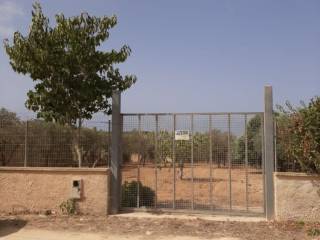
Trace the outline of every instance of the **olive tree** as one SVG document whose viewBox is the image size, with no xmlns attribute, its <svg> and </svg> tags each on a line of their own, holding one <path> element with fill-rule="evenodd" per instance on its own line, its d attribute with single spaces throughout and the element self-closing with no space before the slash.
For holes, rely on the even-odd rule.
<svg viewBox="0 0 320 240">
<path fill-rule="evenodd" d="M 24 123 L 17 117 L 16 113 L 10 111 L 4 108 L 0 108 L 0 166 L 17 165 L 23 165 L 23 155 L 24 151 L 23 147 L 24 139 Z"/>
<path fill-rule="evenodd" d="M 32 13 L 32 20 L 28 34 L 24 36 L 18 31 L 14 33 L 13 41 L 5 40 L 4 47 L 10 59 L 10 63 L 14 71 L 29 76 L 35 83 L 34 88 L 28 92 L 26 103 L 27 108 L 37 113 L 37 117 L 49 121 L 75 126 L 78 122 L 81 127 L 81 119 L 91 119 L 93 114 L 97 112 L 111 113 L 110 99 L 114 90 L 124 91 L 137 81 L 135 75 L 121 75 L 120 71 L 115 64 L 124 63 L 132 51 L 126 44 L 118 50 L 102 51 L 100 45 L 109 38 L 110 31 L 117 23 L 117 16 L 107 16 L 99 17 L 91 16 L 87 13 L 82 13 L 78 16 L 67 18 L 62 13 L 55 16 L 56 23 L 51 27 L 49 20 L 43 13 L 39 3 L 34 3 Z"/>
</svg>

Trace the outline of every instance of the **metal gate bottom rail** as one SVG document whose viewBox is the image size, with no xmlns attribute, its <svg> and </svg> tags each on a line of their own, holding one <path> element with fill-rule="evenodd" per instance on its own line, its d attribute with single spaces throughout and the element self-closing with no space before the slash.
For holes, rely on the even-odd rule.
<svg viewBox="0 0 320 240">
<path fill-rule="evenodd" d="M 122 213 L 143 212 L 153 213 L 158 214 L 172 213 L 179 214 L 191 214 L 212 215 L 217 215 L 224 216 L 222 215 L 233 216 L 238 216 L 257 217 L 265 217 L 265 213 L 261 212 L 247 212 L 246 210 L 242 211 L 238 210 L 230 210 L 232 211 L 224 210 L 201 210 L 181 209 L 177 209 L 157 208 L 130 208 L 124 207 L 119 211 Z"/>
</svg>

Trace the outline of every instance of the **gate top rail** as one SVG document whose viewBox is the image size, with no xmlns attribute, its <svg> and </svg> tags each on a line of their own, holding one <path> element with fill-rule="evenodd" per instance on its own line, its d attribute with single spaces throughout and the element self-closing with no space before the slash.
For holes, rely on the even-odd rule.
<svg viewBox="0 0 320 240">
<path fill-rule="evenodd" d="M 259 114 L 263 114 L 263 112 L 199 112 L 201 113 L 197 112 L 181 113 L 177 113 L 173 112 L 171 113 L 121 113 L 121 115 L 126 116 L 141 116 L 166 115 L 193 115 L 191 114 L 198 115 L 229 115 L 227 114 L 236 115 L 242 115 L 249 114 L 247 115 Z"/>
</svg>

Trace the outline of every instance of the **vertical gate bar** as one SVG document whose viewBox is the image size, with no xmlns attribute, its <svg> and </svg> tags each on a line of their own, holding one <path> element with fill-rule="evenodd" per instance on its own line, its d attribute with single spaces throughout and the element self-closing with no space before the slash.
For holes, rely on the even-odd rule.
<svg viewBox="0 0 320 240">
<path fill-rule="evenodd" d="M 209 168 L 210 179 L 209 192 L 210 210 L 213 210 L 213 198 L 212 193 L 213 189 L 212 183 L 213 185 L 212 177 L 213 173 L 212 172 L 212 154 L 212 116 L 210 113 L 209 118 L 209 149 L 210 153 L 209 151 L 210 170 Z"/>
<path fill-rule="evenodd" d="M 173 147 L 172 145 L 173 149 L 173 155 L 172 159 L 173 165 L 173 209 L 177 208 L 176 207 L 175 203 L 176 199 L 176 180 L 175 163 L 175 138 L 176 122 L 176 114 L 174 114 L 173 117 Z"/>
<path fill-rule="evenodd" d="M 141 153 L 140 151 L 138 160 L 137 177 L 137 208 L 141 207 L 140 206 L 140 165 L 141 157 Z M 139 113 L 138 118 L 138 130 L 139 142 L 141 142 L 141 116 Z M 141 149 L 140 150 L 141 152 Z"/>
<path fill-rule="evenodd" d="M 27 167 L 28 163 L 27 165 L 28 159 L 28 131 L 29 133 L 28 128 L 28 121 L 27 119 L 25 126 L 25 142 L 24 151 L 25 149 L 24 154 L 24 167 Z"/>
<path fill-rule="evenodd" d="M 78 137 L 77 135 L 78 139 L 78 144 L 80 149 L 79 153 L 80 151 L 80 155 L 78 161 L 78 167 L 81 168 L 82 166 L 82 152 L 81 139 L 81 135 L 82 121 L 80 117 L 78 125 Z"/>
<path fill-rule="evenodd" d="M 194 130 L 194 116 L 195 115 L 191 114 L 191 170 L 192 186 L 192 210 L 194 210 L 194 154 L 193 150 L 194 152 L 193 146 L 194 142 L 193 140 L 194 132 L 193 134 Z"/>
<path fill-rule="evenodd" d="M 155 137 L 155 200 L 154 207 L 157 208 L 157 191 L 158 179 L 158 175 L 157 173 L 159 157 L 158 150 L 158 133 L 159 129 L 158 120 L 158 115 L 155 115 L 156 126 Z"/>
<path fill-rule="evenodd" d="M 248 183 L 248 179 L 249 181 L 248 174 L 248 142 L 247 125 L 247 114 L 245 114 L 245 166 L 246 188 L 245 187 L 246 195 L 246 207 L 247 213 L 249 210 L 249 200 Z"/>
<path fill-rule="evenodd" d="M 231 116 L 229 112 L 228 117 L 228 157 L 229 173 L 229 210 L 232 210 L 232 195 L 231 175 L 231 143 L 230 145 L 231 137 Z"/>
</svg>

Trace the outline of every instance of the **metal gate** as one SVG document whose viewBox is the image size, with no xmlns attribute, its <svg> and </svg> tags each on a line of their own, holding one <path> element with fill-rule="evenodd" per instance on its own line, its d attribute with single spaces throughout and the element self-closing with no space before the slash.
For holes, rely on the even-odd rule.
<svg viewBox="0 0 320 240">
<path fill-rule="evenodd" d="M 146 209 L 161 210 L 204 211 L 230 213 L 254 213 L 261 214 L 265 213 L 264 195 L 263 112 L 249 112 L 247 113 L 206 113 L 152 114 L 122 114 L 122 149 L 123 157 L 121 167 L 122 182 L 121 193 L 121 206 L 122 210 L 131 209 Z"/>
</svg>

